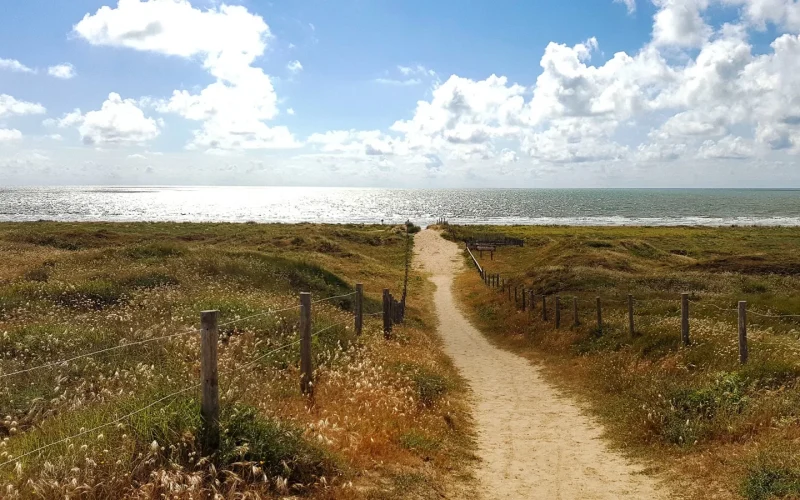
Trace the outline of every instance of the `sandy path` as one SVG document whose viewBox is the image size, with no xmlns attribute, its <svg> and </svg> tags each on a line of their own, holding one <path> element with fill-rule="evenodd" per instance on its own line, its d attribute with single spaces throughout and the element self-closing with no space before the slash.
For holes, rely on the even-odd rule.
<svg viewBox="0 0 800 500">
<path fill-rule="evenodd" d="M 424 230 L 415 237 L 417 263 L 432 275 L 431 279 L 436 284 L 435 305 L 440 322 L 439 331 L 444 340 L 447 353 L 468 381 L 474 393 L 474 413 L 478 432 L 479 456 L 483 459 L 477 473 L 485 498 L 542 499 L 573 499 L 662 498 L 666 495 L 659 491 L 654 480 L 641 474 L 620 455 L 610 450 L 600 438 L 601 429 L 582 413 L 576 405 L 543 380 L 537 367 L 518 355 L 494 347 L 466 319 L 457 307 L 451 290 L 454 274 L 460 270 L 462 260 L 458 246 L 441 238 L 435 231 Z"/>
</svg>

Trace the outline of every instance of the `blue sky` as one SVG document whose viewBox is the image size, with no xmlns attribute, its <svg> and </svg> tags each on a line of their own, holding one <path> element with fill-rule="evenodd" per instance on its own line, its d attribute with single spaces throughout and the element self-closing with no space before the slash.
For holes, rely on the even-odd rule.
<svg viewBox="0 0 800 500">
<path fill-rule="evenodd" d="M 303 0 L 282 2 L 185 0 L 33 1 L 6 4 L 0 32 L 0 174 L 10 184 L 283 184 L 290 185 L 567 187 L 572 186 L 798 186 L 796 156 L 800 149 L 800 62 L 800 6 L 792 0 L 722 0 L 436 1 Z"/>
</svg>

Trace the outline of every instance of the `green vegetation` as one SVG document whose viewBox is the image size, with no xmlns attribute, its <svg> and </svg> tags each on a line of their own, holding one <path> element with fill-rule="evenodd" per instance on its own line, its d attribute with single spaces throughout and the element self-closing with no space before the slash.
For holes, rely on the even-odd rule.
<svg viewBox="0 0 800 500">
<path fill-rule="evenodd" d="M 462 381 L 441 353 L 428 303 L 432 288 L 422 276 L 412 272 L 406 325 L 395 327 L 396 339 L 384 340 L 379 316 L 366 316 L 364 336 L 353 333 L 352 295 L 313 304 L 312 331 L 326 330 L 313 339 L 314 395 L 310 400 L 299 393 L 298 292 L 311 291 L 315 300 L 351 293 L 356 282 L 365 283 L 365 314 L 381 311 L 380 293 L 384 286 L 399 292 L 404 281 L 406 226 L 132 223 L 0 223 L 0 396 L 0 464 L 0 489 L 4 496 L 56 498 L 199 497 L 214 493 L 227 497 L 280 497 L 297 494 L 317 498 L 371 498 L 394 494 L 394 478 L 406 474 L 419 478 L 414 489 L 428 498 L 463 471 L 471 441 Z M 200 446 L 198 321 L 201 310 L 220 310 L 219 364 L 221 407 L 221 448 L 214 456 L 203 456 Z M 104 349 L 109 351 L 27 372 L 23 370 Z M 422 378 L 390 368 L 413 363 Z"/>
<path fill-rule="evenodd" d="M 500 232 L 526 241 L 524 247 L 504 247 L 495 252 L 493 261 L 481 261 L 489 273 L 499 273 L 508 284 L 549 295 L 550 321 L 542 322 L 538 300 L 533 313 L 521 314 L 504 293 L 485 286 L 469 262 L 456 287 L 476 322 L 495 342 L 542 362 L 552 380 L 587 399 L 618 445 L 650 462 L 696 498 L 706 498 L 711 490 L 719 498 L 800 498 L 800 465 L 795 458 L 800 450 L 800 318 L 758 316 L 800 314 L 800 230 L 793 228 L 688 228 L 478 227 L 450 226 L 445 237 L 458 240 Z M 749 364 L 738 364 L 736 302 L 748 301 Z M 683 347 L 680 337 L 680 295 L 690 293 L 690 346 Z M 626 295 L 635 297 L 636 336 L 629 336 Z M 553 295 L 562 296 L 562 329 L 553 331 Z M 597 330 L 594 300 L 602 298 L 604 326 Z M 572 297 L 578 297 L 581 326 L 573 328 Z"/>
</svg>

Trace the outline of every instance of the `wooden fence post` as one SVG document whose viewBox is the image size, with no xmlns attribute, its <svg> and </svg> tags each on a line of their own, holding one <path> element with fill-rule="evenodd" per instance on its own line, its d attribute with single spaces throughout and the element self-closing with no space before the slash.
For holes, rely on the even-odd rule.
<svg viewBox="0 0 800 500">
<path fill-rule="evenodd" d="M 356 335 L 361 335 L 363 328 L 363 283 L 356 283 L 355 308 L 355 331 Z"/>
<path fill-rule="evenodd" d="M 601 299 L 600 297 L 596 297 L 596 301 L 597 323 L 597 329 L 598 333 L 602 333 L 602 314 Z"/>
<path fill-rule="evenodd" d="M 203 426 L 202 433 L 203 454 L 211 455 L 218 450 L 220 441 L 219 426 L 219 392 L 217 359 L 218 345 L 218 310 L 209 310 L 201 312 L 201 374 L 202 390 L 201 417 Z"/>
<path fill-rule="evenodd" d="M 391 315 L 390 295 L 388 289 L 383 289 L 383 325 L 384 335 L 386 339 L 390 338 L 391 332 L 392 327 L 390 313 Z"/>
<path fill-rule="evenodd" d="M 542 302 L 541 300 L 542 306 L 542 319 L 543 321 L 547 321 L 547 316 L 546 299 L 546 295 L 542 293 Z"/>
<path fill-rule="evenodd" d="M 507 290 L 508 290 L 508 300 L 511 301 L 511 287 L 509 283 Z"/>
<path fill-rule="evenodd" d="M 684 346 L 688 346 L 690 343 L 689 320 L 689 306 L 688 293 L 681 293 L 681 334 L 682 342 Z"/>
<path fill-rule="evenodd" d="M 739 359 L 741 364 L 746 364 L 748 360 L 747 331 L 746 315 L 747 305 L 747 301 L 738 301 L 738 326 L 739 348 Z"/>
<path fill-rule="evenodd" d="M 633 337 L 635 336 L 634 311 L 633 297 L 632 294 L 628 294 L 628 304 L 629 326 L 630 336 Z"/>
<path fill-rule="evenodd" d="M 518 293 L 517 286 L 515 286 L 514 289 L 514 294 L 515 308 L 518 300 Z"/>
<path fill-rule="evenodd" d="M 301 392 L 306 395 L 311 394 L 312 390 L 312 372 L 311 347 L 311 292 L 300 292 L 300 348 L 301 388 Z"/>
<path fill-rule="evenodd" d="M 526 310 L 526 291 L 524 287 L 522 287 L 521 295 L 522 305 L 522 311 L 525 312 Z"/>
<path fill-rule="evenodd" d="M 580 325 L 580 321 L 578 313 L 578 301 L 577 297 L 573 297 L 573 326 L 576 327 Z"/>
<path fill-rule="evenodd" d="M 560 304 L 560 296 L 556 296 L 555 299 L 555 328 L 558 329 L 560 328 L 561 313 Z"/>
<path fill-rule="evenodd" d="M 530 290 L 530 296 L 529 298 L 531 312 L 535 310 L 535 294 L 533 290 Z"/>
</svg>

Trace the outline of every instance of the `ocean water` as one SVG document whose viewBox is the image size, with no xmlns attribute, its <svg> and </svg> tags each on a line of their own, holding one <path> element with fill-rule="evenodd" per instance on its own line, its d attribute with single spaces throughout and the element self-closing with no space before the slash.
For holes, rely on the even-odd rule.
<svg viewBox="0 0 800 500">
<path fill-rule="evenodd" d="M 61 221 L 167 221 L 375 223 L 411 220 L 424 226 L 443 216 L 453 223 L 472 224 L 653 225 L 745 225 L 800 226 L 800 190 L 730 189 L 456 189 L 450 190 L 274 187 L 51 187 L 47 188 L 0 188 L 0 221 L 56 220 Z"/>
</svg>

